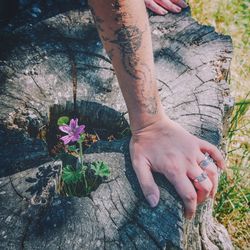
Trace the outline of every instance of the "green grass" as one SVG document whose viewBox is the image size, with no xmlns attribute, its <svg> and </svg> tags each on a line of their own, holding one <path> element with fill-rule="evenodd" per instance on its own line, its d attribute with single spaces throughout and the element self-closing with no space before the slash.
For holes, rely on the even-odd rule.
<svg viewBox="0 0 250 250">
<path fill-rule="evenodd" d="M 236 249 L 249 249 L 250 243 L 250 235 L 249 231 L 250 225 L 250 212 L 249 208 L 250 200 L 250 187 L 249 183 L 250 175 L 249 171 L 250 163 L 250 78 L 249 80 L 250 72 L 250 46 L 249 42 L 250 34 L 250 0 L 190 0 L 189 3 L 191 7 L 193 17 L 201 23 L 214 26 L 217 32 L 223 33 L 231 36 L 233 41 L 234 49 L 234 54 L 231 66 L 231 76 L 230 83 L 231 95 L 235 97 L 236 103 L 231 118 L 229 130 L 227 136 L 227 158 L 226 160 L 228 168 L 221 176 L 217 194 L 213 213 L 217 220 L 225 226 L 230 234 L 234 245 Z"/>
<path fill-rule="evenodd" d="M 249 111 L 250 101 L 247 97 L 250 93 L 249 91 L 246 98 L 236 103 L 232 117 L 227 137 L 227 160 L 228 170 L 224 173 L 221 176 L 215 203 L 213 214 L 228 230 L 231 236 L 235 246 L 239 249 L 246 249 L 250 244 L 249 240 L 250 238 L 249 228 L 250 214 L 250 193 L 249 176 L 250 178 L 249 170 L 250 154 L 249 131 L 250 131 L 249 124 L 249 117 L 245 114 Z"/>
</svg>

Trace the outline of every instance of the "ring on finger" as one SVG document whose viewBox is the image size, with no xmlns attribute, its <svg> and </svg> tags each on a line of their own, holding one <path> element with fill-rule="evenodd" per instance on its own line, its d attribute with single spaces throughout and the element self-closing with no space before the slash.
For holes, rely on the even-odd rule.
<svg viewBox="0 0 250 250">
<path fill-rule="evenodd" d="M 213 160 L 207 152 L 206 151 L 204 160 L 202 160 L 199 164 L 199 165 L 203 170 L 207 168 L 210 164 L 211 162 L 212 164 Z"/>
<path fill-rule="evenodd" d="M 193 181 L 197 183 L 197 182 L 201 182 L 207 179 L 208 175 L 206 172 L 202 172 L 202 173 L 194 178 Z"/>
</svg>

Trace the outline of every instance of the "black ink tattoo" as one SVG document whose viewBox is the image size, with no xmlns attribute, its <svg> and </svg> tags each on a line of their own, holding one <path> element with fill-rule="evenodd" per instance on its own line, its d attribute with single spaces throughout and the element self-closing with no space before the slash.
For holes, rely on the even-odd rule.
<svg viewBox="0 0 250 250">
<path fill-rule="evenodd" d="M 91 11 L 93 18 L 97 28 L 100 32 L 104 32 L 104 29 L 103 29 L 101 24 L 105 21 L 104 20 L 97 16 L 93 8 L 91 8 L 93 7 L 89 5 L 89 7 Z"/>
<path fill-rule="evenodd" d="M 118 45 L 120 48 L 123 64 L 127 73 L 136 79 L 140 79 L 137 76 L 136 71 L 136 67 L 139 61 L 139 59 L 136 53 L 141 46 L 142 37 L 142 33 L 137 26 L 123 26 L 115 32 L 116 37 L 117 39 L 110 42 Z"/>
<path fill-rule="evenodd" d="M 149 82 L 149 87 L 152 88 L 154 83 L 152 73 L 150 67 L 144 63 L 139 62 L 141 61 L 137 53 L 141 46 L 142 42 L 142 38 L 143 32 L 136 26 L 131 26 L 133 25 L 127 26 L 123 25 L 121 28 L 115 31 L 116 39 L 109 42 L 119 45 L 121 56 L 124 68 L 129 75 L 136 79 L 139 89 L 141 89 L 141 97 L 140 103 L 146 110 L 150 114 L 157 114 L 157 101 L 155 97 L 155 93 L 151 93 L 148 96 L 149 90 L 146 91 L 145 84 Z"/>
<path fill-rule="evenodd" d="M 154 82 L 151 69 L 147 64 L 143 63 L 138 55 L 138 51 L 141 47 L 143 34 L 145 31 L 140 30 L 136 25 L 125 25 L 124 19 L 129 14 L 121 11 L 121 7 L 120 0 L 115 0 L 112 5 L 113 10 L 115 13 L 114 17 L 115 21 L 119 24 L 120 28 L 114 32 L 116 39 L 111 41 L 108 37 L 104 36 L 105 32 L 102 26 L 104 20 L 97 16 L 95 12 L 92 7 L 91 9 L 93 16 L 101 37 L 103 41 L 115 44 L 119 46 L 121 57 L 122 62 L 125 70 L 129 75 L 135 79 L 138 88 L 140 92 L 140 96 L 137 97 L 142 107 L 150 114 L 156 114 L 158 111 L 157 99 L 155 96 L 156 93 L 151 91 L 154 87 L 155 82 Z M 110 49 L 112 50 L 107 51 L 108 56 L 112 61 L 114 49 Z"/>
<path fill-rule="evenodd" d="M 114 49 L 113 48 L 107 51 L 108 56 L 112 62 L 112 60 L 114 55 Z"/>
</svg>

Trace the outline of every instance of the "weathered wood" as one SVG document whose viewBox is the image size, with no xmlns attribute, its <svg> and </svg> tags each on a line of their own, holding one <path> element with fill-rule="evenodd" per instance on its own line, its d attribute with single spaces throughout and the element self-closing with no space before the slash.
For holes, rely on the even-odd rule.
<svg viewBox="0 0 250 250">
<path fill-rule="evenodd" d="M 101 141 L 93 145 L 88 151 L 87 160 L 100 159 L 106 161 L 111 167 L 111 176 L 109 182 L 103 184 L 91 194 L 91 198 L 61 197 L 55 193 L 55 174 L 58 163 L 53 162 L 48 153 L 46 142 L 36 138 L 40 128 L 52 121 L 65 110 L 79 116 L 82 123 L 86 118 L 91 123 L 116 131 L 126 128 L 127 111 L 111 64 L 100 42 L 92 19 L 88 10 L 78 9 L 55 15 L 42 16 L 32 21 L 32 25 L 26 22 L 25 15 L 8 28 L 8 33 L 2 32 L 0 71 L 0 165 L 0 226 L 0 249 L 165 249 L 233 249 L 229 237 L 224 227 L 216 222 L 212 216 L 212 201 L 208 200 L 205 204 L 201 205 L 194 220 L 186 221 L 182 214 L 182 204 L 173 187 L 161 175 L 154 175 L 161 190 L 161 199 L 157 208 L 151 209 L 144 199 L 130 162 L 127 138 L 111 142 Z M 230 93 L 226 81 L 232 54 L 232 46 L 230 37 L 217 34 L 213 28 L 200 25 L 191 18 L 188 10 L 178 15 L 168 14 L 164 17 L 150 16 L 157 76 L 160 94 L 166 113 L 190 132 L 218 146 L 222 144 L 230 108 Z"/>
</svg>

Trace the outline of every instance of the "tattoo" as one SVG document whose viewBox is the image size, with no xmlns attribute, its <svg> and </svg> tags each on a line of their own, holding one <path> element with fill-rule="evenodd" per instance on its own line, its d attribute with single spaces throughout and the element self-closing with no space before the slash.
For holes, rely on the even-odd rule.
<svg viewBox="0 0 250 250">
<path fill-rule="evenodd" d="M 123 19 L 129 15 L 125 12 L 122 12 L 121 9 L 120 0 L 115 0 L 112 5 L 113 9 L 115 13 L 115 21 L 119 23 L 120 28 L 114 31 L 114 34 L 116 38 L 115 40 L 111 40 L 102 34 L 106 33 L 102 27 L 103 20 L 95 14 L 93 8 L 91 8 L 97 27 L 101 34 L 103 41 L 115 44 L 119 46 L 122 63 L 126 72 L 133 78 L 136 80 L 137 88 L 140 92 L 138 99 L 142 107 L 150 114 L 156 114 L 158 110 L 157 99 L 155 96 L 156 93 L 151 90 L 154 89 L 154 78 L 152 75 L 152 71 L 149 66 L 145 63 L 141 62 L 141 59 L 138 55 L 138 51 L 141 47 L 143 38 L 143 33 L 146 32 L 141 30 L 135 25 L 126 25 Z M 106 52 L 111 60 L 113 59 L 114 49 L 112 49 Z"/>
<path fill-rule="evenodd" d="M 108 51 L 107 52 L 108 56 L 112 62 L 112 60 L 114 55 L 114 49 L 113 48 Z"/>
<path fill-rule="evenodd" d="M 150 68 L 147 64 L 141 62 L 140 58 L 137 54 L 137 51 L 141 48 L 143 31 L 142 31 L 136 26 L 131 25 L 127 26 L 123 25 L 121 28 L 115 31 L 116 39 L 109 42 L 119 45 L 121 57 L 123 64 L 124 68 L 128 74 L 137 80 L 138 87 L 141 91 L 140 101 L 141 104 L 149 114 L 157 114 L 157 100 L 154 93 L 149 94 L 149 88 L 146 89 L 145 84 L 149 82 L 149 87 L 152 88 L 154 83 L 153 80 L 152 72 Z"/>
<path fill-rule="evenodd" d="M 93 7 L 89 5 L 89 7 L 92 13 L 93 18 L 97 28 L 100 32 L 104 32 L 104 29 L 103 29 L 101 24 L 105 21 L 104 20 L 97 16 L 93 8 L 91 8 Z"/>
<path fill-rule="evenodd" d="M 136 53 L 141 46 L 142 38 L 142 33 L 137 26 L 124 26 L 114 32 L 117 38 L 117 39 L 109 42 L 119 45 L 123 63 L 123 64 L 127 73 L 136 79 L 140 79 L 137 76 L 136 68 L 138 64 L 139 60 L 140 61 Z"/>
<path fill-rule="evenodd" d="M 112 2 L 112 5 L 113 9 L 117 11 L 118 10 L 122 7 L 121 6 L 119 0 L 115 0 L 113 4 Z"/>
</svg>

